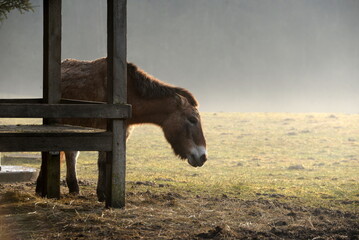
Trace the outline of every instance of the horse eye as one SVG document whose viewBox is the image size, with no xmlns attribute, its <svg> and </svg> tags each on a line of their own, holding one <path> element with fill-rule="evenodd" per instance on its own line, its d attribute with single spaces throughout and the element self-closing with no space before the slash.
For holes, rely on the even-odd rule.
<svg viewBox="0 0 359 240">
<path fill-rule="evenodd" d="M 198 119 L 194 117 L 189 117 L 188 120 L 190 123 L 195 124 L 198 122 Z"/>
</svg>

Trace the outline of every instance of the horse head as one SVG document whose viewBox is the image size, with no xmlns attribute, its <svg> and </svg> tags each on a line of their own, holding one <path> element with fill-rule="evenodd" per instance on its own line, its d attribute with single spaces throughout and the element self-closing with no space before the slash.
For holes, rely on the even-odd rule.
<svg viewBox="0 0 359 240">
<path fill-rule="evenodd" d="M 186 159 L 191 166 L 196 167 L 201 167 L 205 163 L 207 159 L 206 142 L 202 129 L 201 120 L 199 113 L 197 109 L 196 104 L 191 103 L 183 96 L 177 94 L 175 98 L 176 102 L 174 111 L 166 118 L 162 126 L 163 131 L 165 136 L 167 140 L 171 145 L 174 151 L 174 153 L 182 159 Z"/>
</svg>

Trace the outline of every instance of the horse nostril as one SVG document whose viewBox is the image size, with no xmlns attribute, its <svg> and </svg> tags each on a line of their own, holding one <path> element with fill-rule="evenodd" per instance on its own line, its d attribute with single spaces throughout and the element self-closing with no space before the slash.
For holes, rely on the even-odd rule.
<svg viewBox="0 0 359 240">
<path fill-rule="evenodd" d="M 207 156 L 208 155 L 204 154 L 200 157 L 201 162 L 203 163 L 207 161 Z"/>
</svg>

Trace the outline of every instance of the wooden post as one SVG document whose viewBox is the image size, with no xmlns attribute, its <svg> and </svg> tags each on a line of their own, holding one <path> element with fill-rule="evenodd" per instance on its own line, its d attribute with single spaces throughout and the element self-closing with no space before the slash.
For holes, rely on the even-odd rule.
<svg viewBox="0 0 359 240">
<path fill-rule="evenodd" d="M 126 57 L 127 39 L 126 35 L 127 31 L 127 11 L 127 0 L 107 0 L 107 7 L 107 47 L 108 55 L 107 59 L 108 67 L 108 81 L 107 85 L 108 91 L 108 103 L 115 104 L 126 103 L 127 99 L 127 62 Z M 120 208 L 125 206 L 125 180 L 126 158 L 126 128 L 124 120 L 108 120 L 108 131 L 113 132 L 113 137 L 112 152 L 107 152 L 106 191 L 106 206 L 111 207 Z"/>
<path fill-rule="evenodd" d="M 44 0 L 44 21 L 43 56 L 43 95 L 44 103 L 58 103 L 60 100 L 61 60 L 61 31 L 62 27 L 61 10 L 62 0 Z"/>
<path fill-rule="evenodd" d="M 47 170 L 46 183 L 47 181 L 46 188 L 46 194 L 48 198 L 60 198 L 60 153 L 58 152 L 47 152 L 45 158 L 46 156 L 47 164 Z"/>
<path fill-rule="evenodd" d="M 43 48 L 43 95 L 44 103 L 56 104 L 60 101 L 61 60 L 61 53 L 62 21 L 61 16 L 62 0 L 44 0 L 43 3 L 44 22 L 43 27 L 44 27 Z M 42 165 L 37 182 L 36 192 L 42 196 L 55 197 L 59 198 L 59 189 L 60 179 L 58 174 L 60 170 L 59 159 L 60 158 L 48 152 L 42 152 Z M 55 122 L 50 119 L 43 119 L 43 124 L 50 124 Z"/>
</svg>

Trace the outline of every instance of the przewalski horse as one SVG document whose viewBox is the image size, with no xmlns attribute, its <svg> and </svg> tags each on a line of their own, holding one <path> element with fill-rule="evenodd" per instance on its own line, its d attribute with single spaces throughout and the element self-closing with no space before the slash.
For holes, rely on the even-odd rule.
<svg viewBox="0 0 359 240">
<path fill-rule="evenodd" d="M 162 128 L 165 137 L 172 147 L 175 154 L 182 159 L 186 159 L 191 166 L 195 167 L 199 167 L 203 165 L 207 159 L 206 142 L 202 130 L 200 115 L 197 109 L 198 103 L 192 94 L 185 89 L 173 86 L 160 81 L 146 73 L 133 64 L 128 62 L 127 69 L 127 97 L 128 103 L 132 105 L 132 117 L 126 121 L 128 138 L 131 126 L 146 123 L 154 124 Z M 61 70 L 62 78 L 61 84 L 62 98 L 105 102 L 107 100 L 106 96 L 107 62 L 106 58 L 102 58 L 92 61 L 80 61 L 72 59 L 68 59 L 62 62 Z M 79 189 L 76 174 L 76 163 L 79 152 L 65 152 L 67 169 L 66 181 L 69 188 L 70 193 L 79 193 Z M 97 192 L 99 200 L 104 200 L 105 196 L 105 154 L 100 152 L 98 161 L 99 173 Z M 106 122 L 103 120 L 89 119 L 64 119 L 61 123 L 106 129 Z"/>
</svg>

